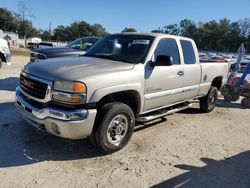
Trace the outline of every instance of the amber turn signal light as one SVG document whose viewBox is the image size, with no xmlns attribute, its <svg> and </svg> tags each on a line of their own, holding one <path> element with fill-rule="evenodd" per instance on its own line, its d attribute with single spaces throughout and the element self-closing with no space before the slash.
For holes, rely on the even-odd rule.
<svg viewBox="0 0 250 188">
<path fill-rule="evenodd" d="M 82 83 L 78 82 L 74 82 L 73 85 L 73 93 L 85 93 L 86 91 L 86 86 Z"/>
</svg>

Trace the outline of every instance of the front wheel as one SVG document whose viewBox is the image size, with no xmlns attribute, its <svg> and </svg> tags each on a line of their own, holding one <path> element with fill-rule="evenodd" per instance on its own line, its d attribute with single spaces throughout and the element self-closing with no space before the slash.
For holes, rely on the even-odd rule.
<svg viewBox="0 0 250 188">
<path fill-rule="evenodd" d="M 218 97 L 218 91 L 216 87 L 212 86 L 211 87 L 207 95 L 204 97 L 200 99 L 200 110 L 203 112 L 207 113 L 212 111 L 215 107 L 216 101 Z"/>
<path fill-rule="evenodd" d="M 98 115 L 99 115 L 97 122 L 97 128 L 93 134 L 93 138 L 95 143 L 99 148 L 100 150 L 106 154 L 109 154 L 117 151 L 121 149 L 126 146 L 130 139 L 134 131 L 135 119 L 133 110 L 127 105 L 122 103 L 114 102 L 113 103 L 109 103 L 104 105 L 101 109 Z"/>
</svg>

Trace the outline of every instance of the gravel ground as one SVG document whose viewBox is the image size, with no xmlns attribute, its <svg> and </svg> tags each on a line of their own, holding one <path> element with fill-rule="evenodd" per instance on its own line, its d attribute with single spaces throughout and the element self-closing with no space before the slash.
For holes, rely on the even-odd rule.
<svg viewBox="0 0 250 188">
<path fill-rule="evenodd" d="M 250 187 L 250 110 L 242 108 L 239 103 L 227 103 L 219 98 L 216 109 L 211 114 L 200 114 L 197 108 L 197 104 L 192 108 L 149 124 L 137 126 L 130 143 L 122 151 L 103 157 L 90 143 L 87 139 L 75 141 L 61 139 L 38 131 L 22 120 L 14 105 L 14 99 L 15 89 L 19 81 L 18 77 L 23 65 L 28 62 L 28 58 L 22 57 L 13 57 L 12 66 L 3 66 L 0 72 L 0 187 L 86 187 L 194 187 Z"/>
</svg>

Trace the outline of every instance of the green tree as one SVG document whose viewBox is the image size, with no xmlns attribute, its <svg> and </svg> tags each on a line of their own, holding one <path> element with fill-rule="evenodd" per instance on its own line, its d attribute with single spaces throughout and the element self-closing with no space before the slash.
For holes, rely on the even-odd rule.
<svg viewBox="0 0 250 188">
<path fill-rule="evenodd" d="M 138 31 L 134 28 L 129 28 L 125 27 L 121 32 L 136 32 Z"/>
<path fill-rule="evenodd" d="M 236 22 L 230 23 L 230 20 L 226 19 L 221 19 L 219 22 L 213 21 L 208 22 L 200 25 L 199 34 L 200 42 L 198 47 L 201 49 L 205 50 L 226 51 L 236 51 L 240 45 L 244 40 L 244 39 L 241 35 L 241 31 L 238 23 Z"/>
<path fill-rule="evenodd" d="M 42 40 L 46 41 L 50 41 L 51 39 L 51 33 L 49 31 L 43 30 L 45 31 L 39 31 L 41 32 L 40 36 L 42 39 Z"/>
<path fill-rule="evenodd" d="M 0 8 L 0 29 L 4 30 L 5 31 L 9 31 L 16 32 L 18 28 L 18 24 L 17 21 L 10 11 L 4 8 Z"/>
<path fill-rule="evenodd" d="M 108 34 L 103 26 L 99 24 L 96 24 L 92 25 L 84 21 L 78 21 L 73 23 L 69 26 L 65 26 L 67 27 L 61 25 L 54 29 L 54 34 L 53 39 L 59 41 L 71 41 L 81 37 L 88 36 L 104 36 Z"/>
<path fill-rule="evenodd" d="M 180 29 L 177 24 L 171 24 L 167 25 L 163 27 L 164 29 L 164 33 L 174 35 L 179 35 L 180 33 Z"/>
<path fill-rule="evenodd" d="M 198 30 L 196 26 L 196 23 L 190 20 L 186 19 L 182 20 L 180 22 L 180 35 L 187 37 L 193 38 L 196 42 L 198 38 Z"/>
<path fill-rule="evenodd" d="M 34 37 L 39 35 L 39 31 L 34 27 L 33 26 L 32 22 L 31 22 L 27 20 L 26 20 L 23 22 L 19 23 L 18 30 L 19 37 L 20 36 L 26 36 L 26 38 Z"/>
<path fill-rule="evenodd" d="M 155 29 L 150 32 L 155 33 L 164 33 L 164 30 L 160 28 L 162 27 L 158 27 L 158 29 Z"/>
<path fill-rule="evenodd" d="M 249 53 L 250 53 L 250 33 L 249 36 L 246 38 L 245 43 L 246 52 Z"/>
<path fill-rule="evenodd" d="M 102 25 L 98 24 L 95 24 L 91 26 L 92 34 L 94 36 L 104 36 L 108 34 L 108 33 L 104 27 Z"/>
<path fill-rule="evenodd" d="M 58 26 L 58 27 L 54 29 L 54 34 L 53 39 L 57 41 L 65 41 L 69 40 L 67 38 L 68 36 L 66 32 L 65 33 L 66 28 L 62 25 Z"/>
<path fill-rule="evenodd" d="M 244 37 L 247 37 L 250 33 L 250 18 L 244 18 L 246 19 L 239 20 L 239 22 L 238 23 L 241 31 L 241 35 Z"/>
</svg>

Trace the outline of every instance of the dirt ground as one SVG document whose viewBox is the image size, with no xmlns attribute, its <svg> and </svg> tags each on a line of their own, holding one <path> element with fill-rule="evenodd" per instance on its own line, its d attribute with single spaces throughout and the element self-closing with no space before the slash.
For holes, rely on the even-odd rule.
<svg viewBox="0 0 250 188">
<path fill-rule="evenodd" d="M 0 71 L 0 187 L 33 187 L 127 187 L 200 187 L 250 187 L 250 110 L 242 108 L 239 103 L 228 103 L 219 98 L 216 109 L 211 114 L 200 114 L 195 103 L 193 108 L 170 116 L 165 119 L 145 125 L 137 126 L 130 142 L 122 151 L 103 157 L 90 143 L 87 139 L 75 141 L 62 139 L 38 131 L 22 120 L 14 105 L 15 89 L 19 82 L 19 74 L 23 65 L 28 62 L 28 58 L 22 57 L 13 57 L 12 66 L 4 66 Z"/>
</svg>

